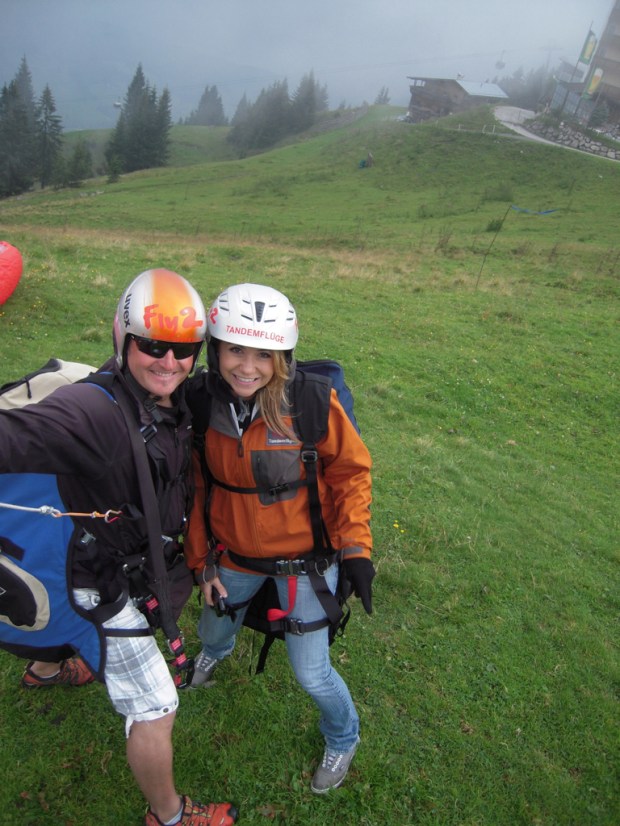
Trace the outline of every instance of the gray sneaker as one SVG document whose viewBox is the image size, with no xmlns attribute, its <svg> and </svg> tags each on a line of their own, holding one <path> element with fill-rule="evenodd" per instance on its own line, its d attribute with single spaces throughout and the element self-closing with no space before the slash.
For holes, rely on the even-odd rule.
<svg viewBox="0 0 620 826">
<path fill-rule="evenodd" d="M 328 792 L 330 789 L 339 787 L 345 779 L 354 756 L 360 741 L 358 738 L 352 749 L 345 753 L 336 752 L 326 748 L 324 752 L 323 758 L 313 777 L 311 784 L 311 790 L 319 795 Z"/>
<path fill-rule="evenodd" d="M 210 679 L 218 663 L 218 659 L 210 657 L 202 650 L 195 659 L 194 664 L 194 673 L 191 682 L 191 687 L 207 686 L 211 685 Z"/>
</svg>

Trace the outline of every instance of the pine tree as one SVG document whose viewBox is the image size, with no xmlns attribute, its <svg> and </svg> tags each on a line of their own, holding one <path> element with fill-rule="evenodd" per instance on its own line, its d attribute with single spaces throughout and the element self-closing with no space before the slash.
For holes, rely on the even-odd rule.
<svg viewBox="0 0 620 826">
<path fill-rule="evenodd" d="M 34 151 L 34 133 L 30 127 L 29 113 L 19 92 L 17 81 L 14 79 L 8 86 L 4 85 L 0 94 L 0 197 L 14 195 L 29 190 L 35 179 Z"/>
<path fill-rule="evenodd" d="M 264 147 L 274 144 L 291 132 L 291 103 L 287 79 L 273 84 L 266 92 L 263 102 L 263 110 L 259 112 L 263 122 L 263 131 L 262 140 L 259 146 Z"/>
<path fill-rule="evenodd" d="M 128 89 L 119 120 L 124 120 L 125 141 L 121 156 L 124 163 L 124 171 L 129 172 L 150 167 L 149 148 L 150 130 L 152 126 L 149 115 L 152 115 L 152 91 L 146 82 L 141 65 L 139 65 Z"/>
<path fill-rule="evenodd" d="M 170 130 L 172 125 L 171 104 L 171 99 L 169 91 L 166 87 L 160 96 L 157 107 L 157 116 L 156 129 L 157 141 L 154 166 L 163 166 L 167 164 L 169 158 L 170 138 Z"/>
<path fill-rule="evenodd" d="M 37 109 L 34 96 L 31 74 L 25 57 L 23 57 L 16 75 L 9 85 L 3 88 L 0 103 L 0 196 L 18 194 L 31 188 L 37 174 L 37 145 L 36 141 L 37 119 Z"/>
<path fill-rule="evenodd" d="M 29 130 L 34 134 L 36 130 L 37 112 L 31 74 L 25 57 L 22 57 L 18 71 L 15 77 L 15 81 L 18 93 L 27 114 Z"/>
<path fill-rule="evenodd" d="M 109 140 L 104 153 L 107 162 L 108 170 L 114 169 L 115 175 L 120 175 L 125 169 L 124 157 L 126 140 L 126 130 L 125 119 L 121 111 L 116 127 Z"/>
<path fill-rule="evenodd" d="M 51 176 L 51 183 L 54 189 L 59 189 L 68 185 L 68 162 L 62 153 L 56 157 Z"/>
<path fill-rule="evenodd" d="M 245 93 L 244 94 L 238 104 L 234 115 L 231 122 L 231 126 L 237 126 L 247 120 L 250 112 L 251 106 Z"/>
<path fill-rule="evenodd" d="M 314 122 L 316 117 L 318 102 L 318 88 L 312 72 L 302 78 L 298 87 L 293 95 L 291 106 L 291 130 L 295 132 L 300 132 L 310 127 Z"/>
<path fill-rule="evenodd" d="M 227 136 L 227 141 L 231 143 L 241 158 L 251 150 L 260 150 L 273 145 L 287 136 L 306 129 L 315 122 L 317 113 L 324 111 L 328 104 L 327 87 L 318 85 L 311 72 L 304 76 L 291 99 L 288 90 L 288 84 L 286 80 L 275 83 L 267 89 L 263 89 L 253 104 L 248 103 L 246 95 L 241 98 L 231 122 L 231 129 Z"/>
<path fill-rule="evenodd" d="M 225 116 L 221 99 L 216 86 L 207 86 L 204 91 L 199 102 L 197 109 L 192 112 L 185 122 L 188 125 L 221 126 L 226 126 L 228 122 Z"/>
<path fill-rule="evenodd" d="M 62 127 L 61 118 L 56 114 L 56 106 L 50 88 L 46 85 L 39 102 L 37 110 L 37 147 L 39 179 L 42 188 L 52 182 L 54 169 L 57 165 L 57 160 L 62 148 Z"/>
<path fill-rule="evenodd" d="M 329 107 L 329 99 L 327 85 L 325 84 L 322 86 L 317 86 L 317 113 L 327 111 Z"/>
<path fill-rule="evenodd" d="M 10 84 L 4 86 L 0 94 L 0 196 L 19 194 L 31 188 L 37 177 L 43 187 L 52 182 L 54 175 L 53 170 L 60 165 L 62 134 L 61 118 L 56 114 L 56 107 L 50 88 L 46 87 L 38 102 L 35 101 L 31 74 L 25 57 L 23 57 L 16 75 Z"/>
<path fill-rule="evenodd" d="M 241 157 L 245 156 L 248 151 L 263 149 L 276 143 L 291 131 L 291 103 L 288 92 L 288 85 L 286 80 L 275 83 L 267 89 L 263 89 L 254 104 L 250 105 L 242 119 L 235 116 L 235 122 L 227 138 Z"/>
<path fill-rule="evenodd" d="M 92 155 L 85 141 L 80 140 L 76 145 L 66 167 L 66 183 L 71 187 L 79 187 L 85 179 L 92 177 Z"/>
<path fill-rule="evenodd" d="M 375 105 L 385 105 L 389 104 L 390 100 L 389 91 L 388 87 L 383 86 L 374 101 Z"/>
<path fill-rule="evenodd" d="M 321 86 L 316 82 L 313 71 L 303 76 L 298 87 L 292 97 L 291 112 L 291 131 L 302 131 L 310 127 L 315 121 L 318 113 L 326 110 L 328 106 L 327 86 Z"/>
<path fill-rule="evenodd" d="M 127 172 L 164 165 L 167 161 L 169 148 L 169 132 L 172 124 L 170 95 L 167 88 L 158 99 L 156 89 L 147 83 L 141 65 L 139 65 L 127 91 L 118 121 L 105 151 L 108 167 L 113 166 Z"/>
</svg>

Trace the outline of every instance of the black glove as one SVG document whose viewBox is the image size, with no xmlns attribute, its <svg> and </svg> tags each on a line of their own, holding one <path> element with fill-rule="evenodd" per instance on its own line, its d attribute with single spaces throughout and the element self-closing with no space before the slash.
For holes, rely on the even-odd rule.
<svg viewBox="0 0 620 826">
<path fill-rule="evenodd" d="M 351 584 L 353 593 L 361 599 L 364 608 L 367 614 L 372 614 L 372 600 L 371 585 L 376 573 L 372 562 L 366 558 L 353 558 L 343 560 L 344 572 L 346 577 Z"/>
</svg>

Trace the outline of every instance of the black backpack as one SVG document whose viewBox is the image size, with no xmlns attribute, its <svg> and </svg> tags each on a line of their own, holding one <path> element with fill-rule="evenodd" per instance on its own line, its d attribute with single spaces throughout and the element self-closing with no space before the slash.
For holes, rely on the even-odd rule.
<svg viewBox="0 0 620 826">
<path fill-rule="evenodd" d="M 336 390 L 340 402 L 357 432 L 360 433 L 353 409 L 353 396 L 345 381 L 343 367 L 335 360 L 320 359 L 296 362 L 296 373 L 291 387 L 290 398 L 294 427 L 301 442 L 300 455 L 306 471 L 306 479 L 296 483 L 296 487 L 307 486 L 314 548 L 313 554 L 314 560 L 326 559 L 332 562 L 336 556 L 322 518 L 317 479 L 319 456 L 315 445 L 327 434 L 331 389 Z M 281 608 L 274 579 L 270 575 L 250 602 L 229 606 L 229 614 L 247 605 L 243 625 L 251 629 L 263 633 L 265 637 L 256 668 L 256 674 L 263 672 L 269 649 L 275 639 L 284 639 L 285 632 L 304 633 L 328 626 L 330 646 L 336 637 L 343 634 L 350 615 L 347 600 L 351 589 L 341 567 L 336 593 L 332 594 L 321 575 L 315 569 L 307 573 L 327 615 L 326 619 L 300 626 L 299 622 L 288 617 L 274 620 L 268 619 L 268 611 Z M 192 412 L 196 448 L 199 452 L 205 482 L 242 494 L 254 494 L 262 492 L 261 488 L 237 488 L 214 478 L 206 464 L 204 453 L 204 439 L 209 422 L 211 398 L 206 388 L 206 371 L 197 374 L 189 399 Z M 229 550 L 230 557 L 245 567 L 249 567 L 247 558 L 238 558 Z M 258 561 L 255 570 L 267 573 Z M 204 515 L 208 526 L 208 514 Z"/>
</svg>

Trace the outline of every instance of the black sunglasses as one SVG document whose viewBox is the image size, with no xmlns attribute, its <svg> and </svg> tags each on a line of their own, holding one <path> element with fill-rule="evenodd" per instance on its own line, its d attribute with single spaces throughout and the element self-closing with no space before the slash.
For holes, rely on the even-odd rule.
<svg viewBox="0 0 620 826">
<path fill-rule="evenodd" d="M 157 359 L 163 358 L 169 350 L 172 350 L 175 359 L 182 360 L 194 356 L 199 350 L 201 343 L 171 342 L 149 339 L 133 335 L 130 337 L 135 341 L 139 351 Z"/>
</svg>

